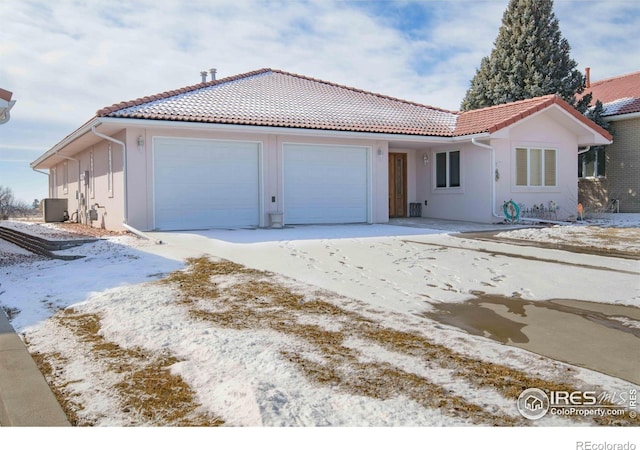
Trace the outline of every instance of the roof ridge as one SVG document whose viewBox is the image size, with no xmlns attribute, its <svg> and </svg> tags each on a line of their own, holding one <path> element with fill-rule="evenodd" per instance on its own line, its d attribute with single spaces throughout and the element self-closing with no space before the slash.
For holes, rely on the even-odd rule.
<svg viewBox="0 0 640 450">
<path fill-rule="evenodd" d="M 385 99 L 399 102 L 415 106 L 421 107 L 452 114 L 457 114 L 458 112 L 416 102 L 369 91 L 320 79 L 281 70 L 275 69 L 267 69 L 274 73 L 278 73 L 302 79 L 324 84 L 331 86 L 349 90 L 358 93 L 370 95 Z"/>
<path fill-rule="evenodd" d="M 509 108 L 516 104 L 530 103 L 534 103 L 539 104 L 543 99 L 546 100 L 551 98 L 555 98 L 562 99 L 558 94 L 545 94 L 547 95 L 513 101 L 511 102 L 488 106 L 483 108 L 464 111 L 459 112 L 459 115 L 463 115 L 465 114 L 485 111 L 493 109 L 494 110 L 496 109 Z"/>
<path fill-rule="evenodd" d="M 211 86 L 226 83 L 272 71 L 269 67 L 253 71 L 223 78 L 217 80 L 213 80 L 168 91 L 127 101 L 123 101 L 100 109 L 96 112 L 96 117 L 103 117 L 118 110 L 130 107 L 137 106 L 153 101 L 165 99 L 174 96 L 194 91 Z"/>
</svg>

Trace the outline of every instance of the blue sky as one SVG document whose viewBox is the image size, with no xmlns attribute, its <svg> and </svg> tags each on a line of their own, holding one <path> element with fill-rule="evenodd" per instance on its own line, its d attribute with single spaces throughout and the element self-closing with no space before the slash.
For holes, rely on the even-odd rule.
<svg viewBox="0 0 640 450">
<path fill-rule="evenodd" d="M 200 71 L 215 67 L 220 78 L 267 67 L 279 69 L 451 110 L 457 110 L 482 57 L 490 53 L 509 0 L 343 1 L 339 0 L 295 1 L 203 0 L 182 1 L 158 0 L 89 0 L 85 1 L 1 0 L 0 5 L 0 87 L 12 91 L 17 102 L 10 122 L 0 127 L 0 185 L 11 187 L 17 198 L 27 201 L 47 196 L 46 176 L 31 171 L 28 164 L 94 115 L 97 110 L 114 103 L 198 83 Z M 568 40 L 580 69 L 592 67 L 592 79 L 596 80 L 640 70 L 640 3 L 636 0 L 555 0 L 554 7 L 563 37 Z"/>
</svg>

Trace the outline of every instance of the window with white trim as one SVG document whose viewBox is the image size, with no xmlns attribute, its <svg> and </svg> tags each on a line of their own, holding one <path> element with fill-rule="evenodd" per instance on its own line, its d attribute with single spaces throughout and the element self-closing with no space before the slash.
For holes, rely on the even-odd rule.
<svg viewBox="0 0 640 450">
<path fill-rule="evenodd" d="M 64 160 L 63 167 L 63 193 L 68 193 L 68 162 Z"/>
<path fill-rule="evenodd" d="M 94 166 L 94 154 L 92 150 L 89 155 L 89 184 L 90 194 L 91 198 L 95 198 L 95 187 Z"/>
<path fill-rule="evenodd" d="M 459 188 L 461 185 L 461 177 L 460 175 L 461 163 L 460 151 L 449 151 L 445 152 L 439 152 L 435 154 L 435 186 L 437 189 L 452 188 Z"/>
<path fill-rule="evenodd" d="M 605 148 L 594 148 L 589 151 L 578 155 L 578 174 L 579 178 L 602 178 L 606 176 L 606 159 Z"/>
<path fill-rule="evenodd" d="M 515 181 L 515 185 L 521 187 L 553 187 L 557 186 L 557 149 L 519 147 L 515 149 L 515 170 L 516 174 Z"/>
<path fill-rule="evenodd" d="M 113 197 L 113 156 L 112 147 L 110 143 L 108 146 L 108 160 L 107 181 L 108 193 L 109 197 Z"/>
</svg>

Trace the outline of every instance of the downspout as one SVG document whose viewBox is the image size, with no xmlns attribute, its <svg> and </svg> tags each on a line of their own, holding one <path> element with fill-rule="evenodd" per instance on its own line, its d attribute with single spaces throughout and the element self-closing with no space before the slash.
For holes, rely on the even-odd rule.
<svg viewBox="0 0 640 450">
<path fill-rule="evenodd" d="M 125 143 L 97 131 L 96 126 L 92 126 L 91 130 L 93 134 L 101 138 L 121 146 L 123 153 L 123 205 L 124 215 L 122 225 L 125 229 L 142 238 L 148 240 L 152 240 L 141 231 L 136 229 L 128 224 L 128 195 L 127 172 L 127 151 Z"/>
<path fill-rule="evenodd" d="M 51 182 L 50 173 L 45 172 L 34 168 L 31 169 L 35 172 L 37 172 L 47 176 L 48 178 L 48 195 L 50 198 L 51 194 Z"/>
<path fill-rule="evenodd" d="M 490 150 L 491 154 L 491 166 L 492 170 L 491 177 L 491 210 L 492 216 L 499 219 L 504 220 L 504 217 L 500 215 L 495 213 L 496 195 L 496 191 L 495 168 L 495 152 L 494 148 L 490 145 L 479 142 L 476 137 L 472 137 L 471 141 L 473 145 Z"/>
<path fill-rule="evenodd" d="M 588 146 L 583 150 L 578 150 L 578 155 L 584 154 L 585 153 L 589 151 L 590 151 L 591 147 L 592 146 Z"/>
</svg>

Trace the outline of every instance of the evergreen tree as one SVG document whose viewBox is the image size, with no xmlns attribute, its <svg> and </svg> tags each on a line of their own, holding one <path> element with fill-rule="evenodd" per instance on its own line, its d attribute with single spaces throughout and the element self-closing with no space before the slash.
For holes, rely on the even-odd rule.
<svg viewBox="0 0 640 450">
<path fill-rule="evenodd" d="M 511 0 L 503 16 L 501 27 L 490 56 L 482 59 L 480 66 L 461 105 L 461 110 L 470 110 L 550 94 L 557 94 L 570 103 L 575 106 L 575 93 L 580 93 L 584 88 L 584 78 L 580 71 L 576 69 L 577 64 L 570 56 L 570 46 L 566 39 L 562 38 L 558 22 L 553 11 L 553 0 Z M 580 108 L 587 110 L 584 103 Z"/>
</svg>

